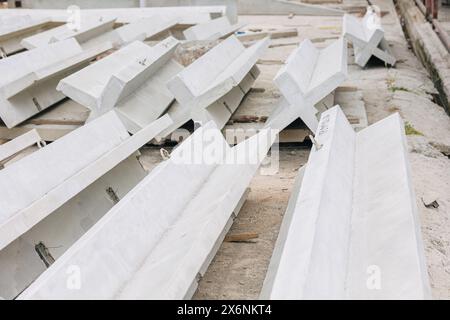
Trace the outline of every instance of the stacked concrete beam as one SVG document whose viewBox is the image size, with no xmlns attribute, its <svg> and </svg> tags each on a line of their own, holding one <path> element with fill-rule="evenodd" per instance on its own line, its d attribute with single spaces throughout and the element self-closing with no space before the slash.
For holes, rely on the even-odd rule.
<svg viewBox="0 0 450 320">
<path fill-rule="evenodd" d="M 103 42 L 111 42 L 114 47 L 119 47 L 130 43 L 136 40 L 145 40 L 162 32 L 166 31 L 177 24 L 177 19 L 164 19 L 157 17 L 139 19 L 113 30 L 115 19 L 105 20 L 101 20 L 97 17 L 96 19 L 88 18 L 81 21 L 81 28 L 78 30 L 72 30 L 68 24 L 31 36 L 22 40 L 22 46 L 28 49 L 35 48 L 65 38 L 74 37 L 80 44 L 84 48 L 88 48 Z"/>
<path fill-rule="evenodd" d="M 237 108 L 245 95 L 250 89 L 256 78 L 259 74 L 259 70 L 256 66 L 256 62 L 269 45 L 269 38 L 260 41 L 248 48 L 244 47 L 242 43 L 234 36 L 230 36 L 187 67 L 168 82 L 168 87 L 182 107 L 190 112 L 190 116 L 194 121 L 204 123 L 213 120 L 219 128 L 223 128 L 226 123 Z M 181 122 L 175 116 L 174 123 Z M 182 124 L 190 119 L 183 119 Z"/>
<path fill-rule="evenodd" d="M 10 141 L 0 145 L 0 165 L 21 151 L 35 144 L 44 145 L 43 140 L 35 128 L 26 133 Z"/>
<path fill-rule="evenodd" d="M 4 15 L 0 15 L 0 57 L 9 55 L 25 49 L 21 44 L 21 40 L 27 37 L 47 29 L 53 25 L 49 18 L 33 18 L 28 15 L 23 15 L 19 17 Z M 1 10 L 5 12 L 9 10 Z"/>
<path fill-rule="evenodd" d="M 374 56 L 388 64 L 393 66 L 397 61 L 390 51 L 389 45 L 385 39 L 383 30 L 380 23 L 380 19 L 374 11 L 369 8 L 362 20 L 345 13 L 343 20 L 343 36 L 349 40 L 353 45 L 355 58 L 355 62 L 362 67 L 365 67 L 370 58 Z"/>
<path fill-rule="evenodd" d="M 63 99 L 64 95 L 56 90 L 56 86 L 61 79 L 85 66 L 98 55 L 106 51 L 111 48 L 111 44 L 107 43 L 83 51 L 75 39 L 69 39 L 28 51 L 0 60 L 0 73 L 3 75 L 0 79 L 0 117 L 9 128 L 13 127 L 36 114 Z"/>
<path fill-rule="evenodd" d="M 115 21 L 115 18 L 105 20 L 100 17 L 90 18 L 81 20 L 80 25 L 78 29 L 70 24 L 65 24 L 26 38 L 21 41 L 22 46 L 28 49 L 32 49 L 38 47 L 47 45 L 51 43 L 72 38 L 76 39 L 79 44 L 86 42 L 91 39 L 113 30 Z"/>
<path fill-rule="evenodd" d="M 281 92 L 283 97 L 280 104 L 272 115 L 267 119 L 266 125 L 276 129 L 282 130 L 295 120 L 300 117 L 312 132 L 316 133 L 318 122 L 316 104 L 330 96 L 337 87 L 344 82 L 347 77 L 347 45 L 345 39 L 341 38 L 327 47 L 322 49 L 317 49 L 309 39 L 305 39 L 291 54 L 284 65 L 277 74 L 274 81 Z"/>
<path fill-rule="evenodd" d="M 262 298 L 279 299 L 422 299 L 431 297 L 416 203 L 410 175 L 404 125 L 398 114 L 394 114 L 357 133 L 353 130 L 340 108 L 336 106 L 322 114 L 299 192 L 292 195 L 295 199 L 290 205 L 290 210 L 287 214 L 289 227 L 282 229 L 265 283 Z"/>
<path fill-rule="evenodd" d="M 241 200 L 254 174 L 273 142 L 275 135 L 269 130 L 265 130 L 233 148 L 229 147 L 219 130 L 211 122 L 198 129 L 171 154 L 169 159 L 159 165 L 102 219 L 76 243 L 21 295 L 19 299 L 181 299 L 190 298 L 196 290 L 198 278 L 204 274 L 241 204 Z M 67 269 L 78 265 L 80 287 L 74 290 L 66 285 L 68 278 Z"/>
<path fill-rule="evenodd" d="M 99 61 L 61 80 L 57 89 L 73 100 L 91 109 L 90 121 L 114 108 L 123 121 L 129 131 L 133 133 L 138 131 L 161 116 L 173 101 L 175 96 L 166 88 L 166 82 L 176 74 L 182 70 L 182 66 L 172 59 L 175 50 L 179 42 L 172 36 L 151 47 L 139 41 L 133 42 Z"/>
<path fill-rule="evenodd" d="M 187 29 L 183 33 L 187 41 L 188 40 L 215 40 L 226 37 L 234 33 L 238 30 L 243 27 L 244 24 L 238 23 L 231 25 L 227 17 L 222 17 L 220 18 L 214 19 L 205 23 L 198 24 Z"/>
<path fill-rule="evenodd" d="M 0 266 L 0 291 L 4 297 L 12 298 L 18 294 L 45 270 L 45 265 L 60 256 L 145 176 L 145 172 L 136 157 L 136 151 L 172 122 L 168 116 L 162 117 L 131 137 L 115 112 L 112 111 L 104 115 L 0 171 L 0 191 L 2 195 L 0 199 Z M 46 260 L 35 251 L 35 245 L 41 243 L 51 248 L 45 254 L 52 258 Z"/>
</svg>

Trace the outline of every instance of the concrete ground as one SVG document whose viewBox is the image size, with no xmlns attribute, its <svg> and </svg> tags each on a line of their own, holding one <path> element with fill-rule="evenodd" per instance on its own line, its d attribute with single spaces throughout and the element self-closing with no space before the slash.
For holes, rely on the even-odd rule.
<svg viewBox="0 0 450 320">
<path fill-rule="evenodd" d="M 353 56 L 349 58 L 349 78 L 345 85 L 357 87 L 362 92 L 370 125 L 394 112 L 399 112 L 405 121 L 408 135 L 409 155 L 417 203 L 420 213 L 421 226 L 433 297 L 439 299 L 450 299 L 450 119 L 441 106 L 437 104 L 436 91 L 427 73 L 408 46 L 392 1 L 371 1 L 385 12 L 382 21 L 390 47 L 398 60 L 396 68 L 387 68 L 378 62 L 363 70 L 353 63 Z M 309 148 L 304 145 L 288 145 L 280 148 L 280 170 L 275 176 L 256 175 L 250 186 L 252 190 L 245 204 L 228 234 L 258 233 L 258 238 L 243 242 L 224 242 L 200 283 L 194 299 L 249 299 L 258 298 L 290 193 L 298 168 L 307 162 Z M 268 16 L 241 16 L 239 20 L 248 23 L 247 28 L 298 28 L 299 37 L 272 40 L 272 45 L 260 62 L 261 74 L 254 86 L 266 89 L 263 93 L 251 92 L 243 104 L 256 103 L 275 106 L 279 95 L 271 81 L 282 63 L 303 38 L 309 38 L 319 46 L 325 46 L 341 34 L 341 21 L 340 17 Z M 159 161 L 159 151 L 155 149 L 144 149 L 142 159 L 145 166 L 150 168 Z M 423 200 L 428 203 L 429 199 L 436 200 L 439 208 L 425 207 Z M 352 1 L 363 6 L 365 1 Z"/>
</svg>

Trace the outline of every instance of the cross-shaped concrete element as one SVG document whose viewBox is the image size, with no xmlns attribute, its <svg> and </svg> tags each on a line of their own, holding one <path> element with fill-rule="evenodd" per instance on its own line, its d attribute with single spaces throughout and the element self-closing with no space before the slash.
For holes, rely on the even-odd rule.
<svg viewBox="0 0 450 320">
<path fill-rule="evenodd" d="M 318 121 L 316 115 L 318 111 L 314 106 L 326 98 L 347 78 L 347 47 L 345 39 L 341 38 L 324 49 L 317 49 L 310 40 L 306 39 L 291 54 L 274 79 L 275 83 L 283 95 L 282 99 L 279 106 L 266 122 L 266 127 L 270 127 L 274 129 L 282 130 L 295 120 L 300 117 L 312 132 L 316 132 Z"/>
<path fill-rule="evenodd" d="M 347 40 L 353 44 L 355 57 L 355 62 L 362 67 L 364 67 L 372 56 L 376 57 L 388 64 L 394 66 L 396 62 L 395 57 L 391 54 L 388 43 L 384 38 L 384 32 L 379 21 L 379 18 L 375 12 L 369 8 L 366 13 L 363 19 L 361 20 L 347 14 L 344 15 L 343 22 L 343 35 Z"/>
<path fill-rule="evenodd" d="M 184 69 L 168 82 L 168 87 L 175 97 L 177 101 L 185 111 L 191 113 L 188 119 L 171 114 L 175 124 L 181 119 L 180 125 L 192 118 L 196 122 L 206 123 L 213 120 L 220 129 L 226 124 L 239 105 L 259 74 L 256 62 L 269 45 L 269 38 L 264 39 L 247 48 L 234 36 L 230 36 Z"/>
</svg>

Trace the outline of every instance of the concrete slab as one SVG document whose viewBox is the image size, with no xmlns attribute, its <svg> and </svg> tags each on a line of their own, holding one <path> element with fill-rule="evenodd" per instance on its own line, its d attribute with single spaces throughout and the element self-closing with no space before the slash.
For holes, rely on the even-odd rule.
<svg viewBox="0 0 450 320">
<path fill-rule="evenodd" d="M 228 146 L 220 131 L 211 122 L 198 129 L 170 155 L 170 159 L 160 164 L 137 186 L 28 288 L 18 299 L 50 299 L 55 297 L 65 299 L 187 299 L 195 292 L 198 278 L 203 275 L 217 248 L 233 220 L 233 211 L 238 207 L 251 179 L 273 142 L 275 135 L 266 130 L 233 148 Z M 67 287 L 67 269 L 74 265 L 79 266 L 81 286 L 75 290 Z M 129 243 L 134 243 L 131 251 Z M 178 197 L 173 197 L 175 191 Z"/>
<path fill-rule="evenodd" d="M 0 117 L 9 128 L 13 127 L 34 115 L 63 99 L 64 95 L 56 91 L 56 86 L 59 80 L 87 65 L 94 57 L 112 48 L 110 43 L 106 43 L 88 50 L 83 50 L 75 39 L 69 39 L 28 51 L 0 60 L 0 70 L 1 74 L 6 76 L 0 79 Z"/>
<path fill-rule="evenodd" d="M 347 45 L 344 38 L 340 38 L 325 48 L 321 49 L 317 49 L 311 41 L 306 39 L 294 50 L 286 61 L 285 65 L 281 68 L 274 79 L 274 82 L 281 92 L 284 98 L 271 116 L 267 119 L 266 126 L 281 130 L 300 117 L 312 132 L 316 132 L 318 123 L 316 115 L 318 111 L 314 106 L 331 94 L 338 86 L 344 82 L 347 77 Z"/>
<path fill-rule="evenodd" d="M 274 255 L 262 298 L 279 299 L 422 299 L 431 297 L 416 204 L 410 176 L 403 122 L 397 113 L 392 115 L 357 133 L 352 129 L 340 108 L 337 106 L 323 113 L 315 139 L 317 143 L 312 148 L 299 193 L 291 195 L 296 198 L 293 214 L 289 214 L 290 224 L 280 236 L 282 249 L 281 254 Z"/>
<path fill-rule="evenodd" d="M 381 26 L 380 20 L 376 13 L 371 9 L 369 7 L 366 13 L 362 20 L 347 14 L 344 15 L 343 26 L 343 36 L 350 41 L 353 45 L 355 56 L 355 61 L 360 67 L 365 67 L 370 58 L 374 56 L 388 64 L 394 67 L 396 60 L 390 51 L 388 42 L 384 38 L 384 32 Z"/>
<path fill-rule="evenodd" d="M 187 40 L 215 40 L 226 37 L 234 33 L 245 25 L 241 23 L 231 24 L 227 16 L 214 19 L 209 21 L 205 23 L 198 24 L 187 29 L 182 32 Z"/>
<path fill-rule="evenodd" d="M 73 100 L 91 109 L 89 121 L 114 108 L 122 119 L 129 132 L 136 132 L 155 120 L 162 115 L 175 98 L 166 86 L 166 82 L 176 74 L 182 70 L 182 66 L 172 59 L 175 49 L 179 43 L 174 37 L 170 37 L 152 47 L 139 41 L 135 41 L 101 60 L 61 80 L 57 89 Z"/>
</svg>

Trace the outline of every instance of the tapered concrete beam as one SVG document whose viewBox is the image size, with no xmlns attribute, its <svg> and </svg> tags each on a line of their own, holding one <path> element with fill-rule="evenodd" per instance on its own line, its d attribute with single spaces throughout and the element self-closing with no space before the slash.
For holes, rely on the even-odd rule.
<svg viewBox="0 0 450 320">
<path fill-rule="evenodd" d="M 205 23 L 198 24 L 187 29 L 183 33 L 187 41 L 188 40 L 215 40 L 226 37 L 232 34 L 244 26 L 245 25 L 241 23 L 237 23 L 231 26 L 227 16 L 214 19 Z"/>
<path fill-rule="evenodd" d="M 21 44 L 21 40 L 27 37 L 47 29 L 51 27 L 52 25 L 51 19 L 46 17 L 34 18 L 28 15 L 25 15 L 17 17 L 16 16 L 0 15 L 0 57 L 8 55 L 25 49 Z"/>
<path fill-rule="evenodd" d="M 190 112 L 190 117 L 195 121 L 205 123 L 213 119 L 220 129 L 225 125 L 241 101 L 243 97 L 250 89 L 259 72 L 255 65 L 258 59 L 269 45 L 269 39 L 267 38 L 258 42 L 249 48 L 245 48 L 241 42 L 234 36 L 230 36 L 191 64 L 169 81 L 167 85 L 179 103 Z M 231 105 L 227 105 L 227 101 L 233 101 Z"/>
<path fill-rule="evenodd" d="M 144 40 L 169 29 L 177 24 L 177 19 L 163 19 L 157 16 L 150 18 L 143 18 L 139 19 L 115 29 L 113 29 L 115 19 L 103 20 L 88 18 L 81 21 L 81 29 L 76 31 L 69 28 L 67 24 L 32 36 L 24 39 L 21 43 L 25 48 L 30 49 L 51 43 L 57 39 L 72 37 L 76 38 L 83 48 L 88 48 L 106 42 L 111 42 L 115 47 L 119 47 L 123 45 L 128 44 L 136 40 Z"/>
<path fill-rule="evenodd" d="M 26 208 L 20 211 L 22 217 L 16 215 L 8 220 L 7 230 L 22 231 L 22 223 L 30 228 L 0 250 L 0 291 L 4 297 L 10 299 L 15 297 L 27 287 L 50 265 L 56 260 L 122 198 L 145 177 L 146 173 L 137 159 L 138 154 L 136 150 L 152 138 L 154 134 L 168 123 L 166 117 L 143 129 L 133 137 L 129 137 L 119 119 L 113 114 L 107 122 L 110 127 L 100 124 L 100 117 L 95 128 L 91 127 L 89 136 L 79 136 L 79 141 L 73 140 L 70 148 L 59 146 L 60 152 L 50 164 L 55 169 L 49 169 L 43 164 L 38 168 L 42 173 L 34 173 L 34 178 L 26 180 L 35 183 L 35 189 L 31 186 L 20 186 L 18 191 L 22 190 L 26 195 L 28 189 L 39 190 L 49 180 L 48 175 L 56 174 L 55 180 L 60 183 Z M 90 157 L 94 160 L 72 174 L 61 169 L 65 167 L 69 171 L 74 169 L 74 158 L 78 165 Z M 92 139 L 102 145 L 104 153 L 97 153 L 95 142 L 86 145 L 85 141 Z M 76 157 L 65 151 L 72 148 L 81 152 Z M 34 153 L 10 165 L 20 163 L 40 151 Z M 121 141 L 117 137 L 122 134 L 125 140 Z M 83 145 L 91 149 L 84 152 Z M 10 186 L 18 187 L 18 183 Z M 69 158 L 64 158 L 65 153 Z"/>
<path fill-rule="evenodd" d="M 174 99 L 173 94 L 166 88 L 166 82 L 176 74 L 182 70 L 182 66 L 172 59 L 174 51 L 179 43 L 175 38 L 170 37 L 151 47 L 137 40 L 95 63 L 63 79 L 58 85 L 57 89 L 73 100 L 91 109 L 89 120 L 94 119 L 115 107 L 117 112 L 130 132 L 136 132 L 161 116 Z"/>
<path fill-rule="evenodd" d="M 395 65 L 396 61 L 389 48 L 389 45 L 384 38 L 384 31 L 381 26 L 380 19 L 374 11 L 369 8 L 362 20 L 347 14 L 344 15 L 343 22 L 343 36 L 349 40 L 353 45 L 355 57 L 355 62 L 362 67 L 365 67 L 370 58 L 374 56 L 385 62 L 386 64 Z"/>
<path fill-rule="evenodd" d="M 42 139 L 36 129 L 33 129 L 22 135 L 10 141 L 0 145 L 0 164 L 6 160 L 10 158 L 19 152 L 35 144 L 38 144 L 42 142 Z"/>
<path fill-rule="evenodd" d="M 56 90 L 56 86 L 59 80 L 76 71 L 82 68 L 98 55 L 112 48 L 110 43 L 106 43 L 83 51 L 75 39 L 69 39 L 64 41 L 59 42 L 28 51 L 0 60 L 0 74 L 5 75 L 0 78 L 0 117 L 10 129 L 11 128 L 45 109 L 64 98 L 64 95 Z"/>
<path fill-rule="evenodd" d="M 27 49 L 31 49 L 49 44 L 55 42 L 65 40 L 71 38 L 75 38 L 80 45 L 91 39 L 113 30 L 114 24 L 116 19 L 115 18 L 104 20 L 99 17 L 93 18 L 83 19 L 80 21 L 80 25 L 78 29 L 70 24 L 65 24 L 26 38 L 21 41 L 21 45 Z"/>
<path fill-rule="evenodd" d="M 275 83 L 283 95 L 283 98 L 279 106 L 266 122 L 266 126 L 282 130 L 295 120 L 300 117 L 312 132 L 316 132 L 318 123 L 315 105 L 328 96 L 347 78 L 347 45 L 344 38 L 341 38 L 324 49 L 317 49 L 311 41 L 306 38 L 291 54 L 286 61 L 285 65 L 281 68 L 274 79 Z"/>
<path fill-rule="evenodd" d="M 137 134 L 130 138 L 121 121 L 114 112 L 111 112 L 70 133 L 38 151 L 0 171 L 0 191 L 2 195 L 0 202 L 2 209 L 0 216 L 0 250 L 39 222 L 130 155 L 160 132 L 172 122 L 168 116 L 160 119 Z"/>
<path fill-rule="evenodd" d="M 262 298 L 279 299 L 422 299 L 430 297 L 430 291 L 419 220 L 407 157 L 407 149 L 403 123 L 398 114 L 392 115 L 356 133 L 351 127 L 341 109 L 337 106 L 322 113 L 315 139 L 304 174 L 299 193 L 291 195 L 295 200 L 288 216 L 289 227 L 283 229 L 279 237 L 277 255 L 273 256 L 270 270 L 264 286 Z"/>
<path fill-rule="evenodd" d="M 169 159 L 159 165 L 137 186 L 26 290 L 22 294 L 19 299 L 148 299 L 186 299 L 191 297 L 196 290 L 198 278 L 204 274 L 223 238 L 233 221 L 233 214 L 254 174 L 273 142 L 275 135 L 265 130 L 233 148 L 229 147 L 219 130 L 211 122 L 198 129 L 173 152 Z M 79 266 L 81 286 L 77 291 L 67 287 L 67 269 L 74 265 Z"/>
</svg>

